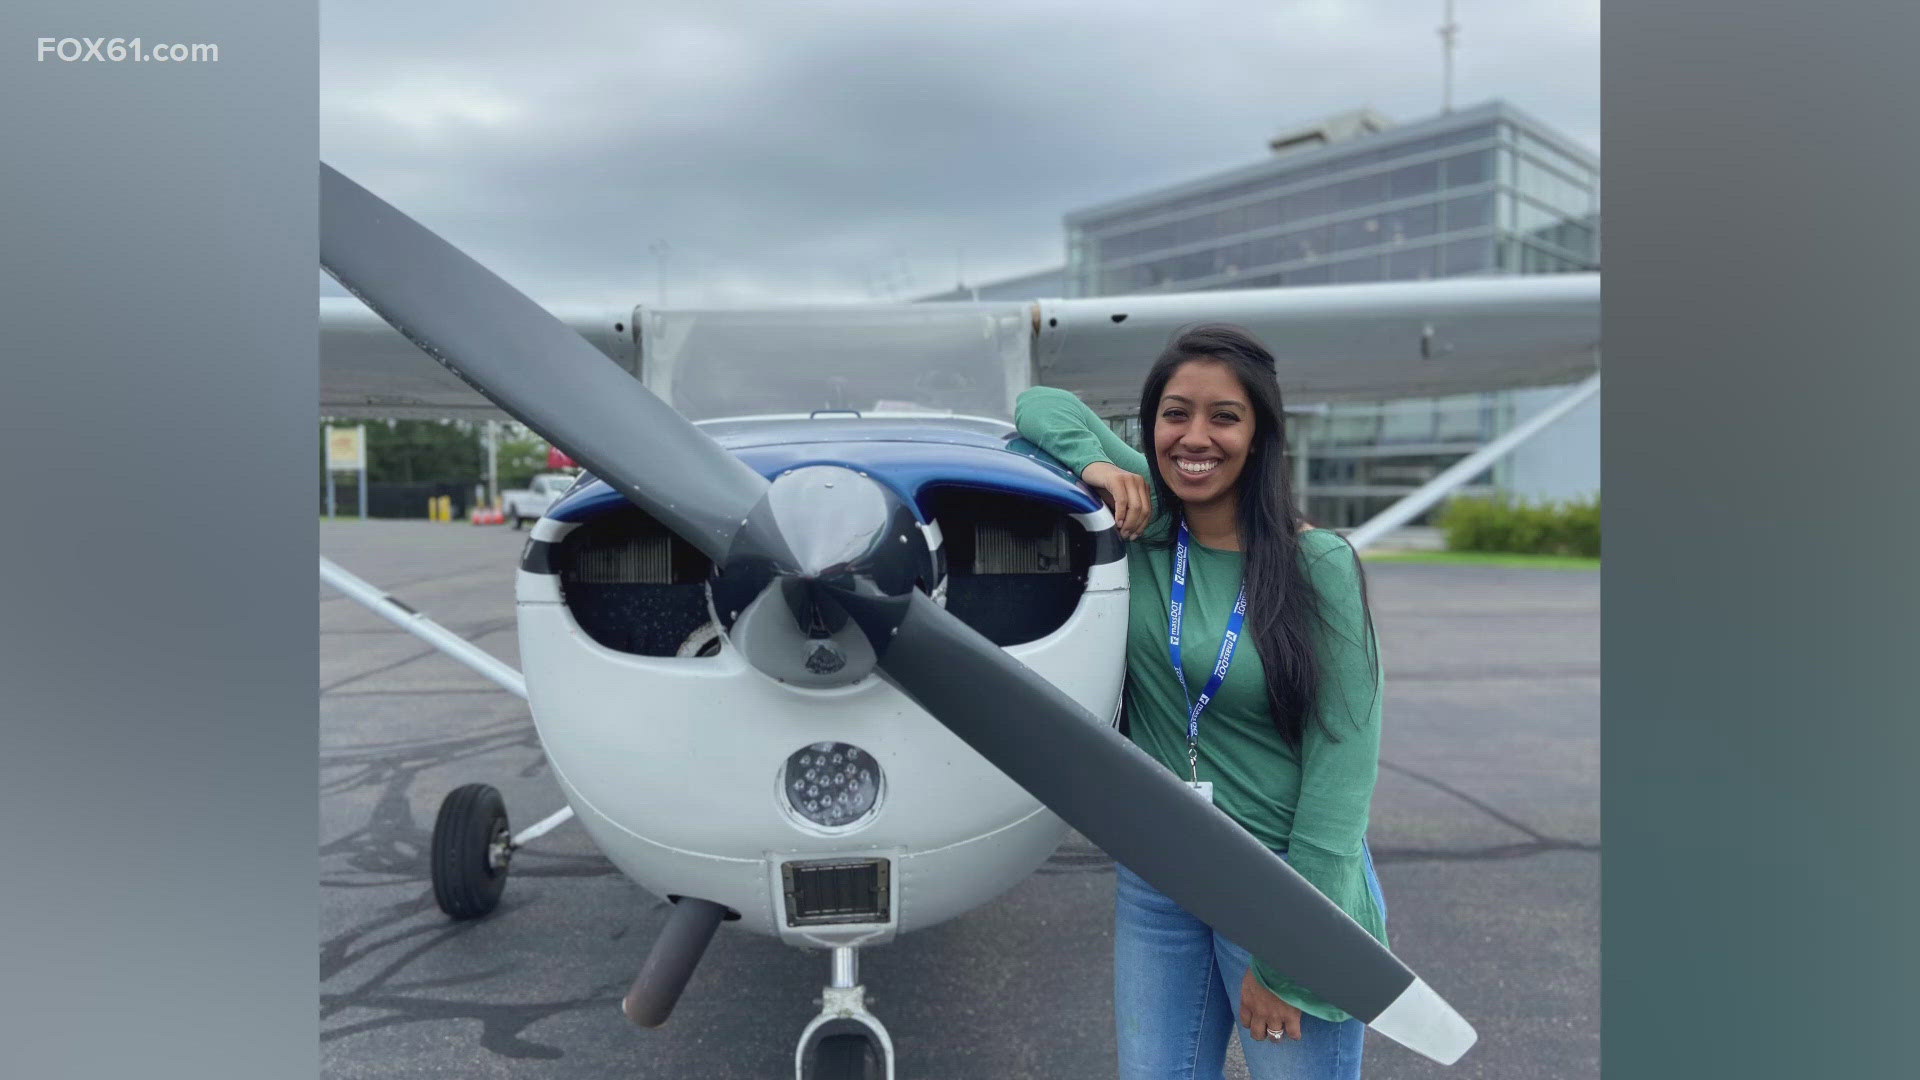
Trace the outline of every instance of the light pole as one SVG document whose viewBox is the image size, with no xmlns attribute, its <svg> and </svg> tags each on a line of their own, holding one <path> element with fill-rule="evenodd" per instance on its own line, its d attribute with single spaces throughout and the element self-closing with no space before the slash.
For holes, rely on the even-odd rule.
<svg viewBox="0 0 1920 1080">
<path fill-rule="evenodd" d="M 671 245 L 664 239 L 657 239 L 649 242 L 649 250 L 655 255 L 657 262 L 657 282 L 659 307 L 665 308 L 667 304 L 667 261 L 671 251 Z"/>
<path fill-rule="evenodd" d="M 486 460 L 486 504 L 490 509 L 498 507 L 497 458 L 498 430 L 496 420 L 486 419 L 483 428 L 483 438 Z"/>
</svg>

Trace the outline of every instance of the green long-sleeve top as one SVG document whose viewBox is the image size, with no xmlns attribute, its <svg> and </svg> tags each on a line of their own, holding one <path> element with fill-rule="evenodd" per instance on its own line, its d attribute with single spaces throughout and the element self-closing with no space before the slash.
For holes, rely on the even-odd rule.
<svg viewBox="0 0 1920 1080">
<path fill-rule="evenodd" d="M 1238 648 L 1220 690 L 1199 719 L 1198 775 L 1213 782 L 1215 804 L 1269 848 L 1285 849 L 1290 866 L 1385 944 L 1384 913 L 1369 886 L 1363 843 L 1378 768 L 1382 688 L 1377 646 L 1370 647 L 1356 556 L 1349 544 L 1331 530 L 1314 529 L 1301 533 L 1301 559 L 1320 597 L 1323 622 L 1314 641 L 1322 671 L 1317 722 L 1308 722 L 1298 754 L 1283 742 L 1272 723 L 1263 665 L 1255 648 Z M 1188 698 L 1173 672 L 1166 642 L 1172 548 L 1151 535 L 1129 548 L 1130 602 L 1126 655 L 1129 729 L 1134 743 L 1186 780 Z M 1092 463 L 1104 461 L 1144 476 L 1148 463 L 1069 391 L 1037 386 L 1019 396 L 1015 416 L 1020 433 L 1079 475 Z M 1195 693 L 1208 681 L 1241 583 L 1242 553 L 1192 545 L 1183 624 L 1185 680 Z M 1255 958 L 1253 971 L 1269 990 L 1306 1013 L 1337 1023 L 1349 1016 L 1285 977 L 1285 956 Z"/>
</svg>

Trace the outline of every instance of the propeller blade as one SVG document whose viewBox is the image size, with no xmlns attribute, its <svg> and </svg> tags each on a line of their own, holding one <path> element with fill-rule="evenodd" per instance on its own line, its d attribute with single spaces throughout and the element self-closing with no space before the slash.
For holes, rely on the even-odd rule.
<svg viewBox="0 0 1920 1080">
<path fill-rule="evenodd" d="M 1418 1053 L 1450 1065 L 1473 1044 L 1475 1033 L 1460 1016 L 1385 947 L 1246 831 L 1195 794 L 1177 777 L 1017 660 L 916 591 L 880 657 L 880 670 L 901 690 L 1080 832 L 1202 920 L 1334 1004 Z"/>
<path fill-rule="evenodd" d="M 418 223 L 330 167 L 321 164 L 321 264 L 337 281 L 415 344 L 503 409 L 716 561 L 723 558 L 741 522 L 766 490 L 767 482 L 535 302 Z"/>
</svg>

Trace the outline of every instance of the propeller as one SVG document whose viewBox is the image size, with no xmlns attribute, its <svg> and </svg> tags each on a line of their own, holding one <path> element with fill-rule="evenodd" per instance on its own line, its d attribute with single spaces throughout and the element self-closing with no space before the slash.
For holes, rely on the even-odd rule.
<svg viewBox="0 0 1920 1080">
<path fill-rule="evenodd" d="M 1062 692 L 939 606 L 922 591 L 932 560 L 915 516 L 893 491 L 852 469 L 816 465 L 764 480 L 542 308 L 419 224 L 323 163 L 321 170 L 321 261 L 328 273 L 414 343 L 715 561 L 714 601 L 734 645 L 757 669 L 799 685 L 835 685 L 878 673 L 1084 835 L 1198 917 L 1330 1002 L 1418 1053 L 1450 1065 L 1472 1045 L 1475 1032 L 1431 988 L 1288 865 L 1165 769 Z"/>
</svg>

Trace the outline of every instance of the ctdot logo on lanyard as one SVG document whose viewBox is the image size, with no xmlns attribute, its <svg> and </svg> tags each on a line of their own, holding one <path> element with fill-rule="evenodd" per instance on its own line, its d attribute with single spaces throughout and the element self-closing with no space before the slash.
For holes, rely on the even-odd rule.
<svg viewBox="0 0 1920 1080">
<path fill-rule="evenodd" d="M 1192 701 L 1184 673 L 1181 648 L 1183 612 L 1189 563 L 1189 533 L 1183 517 L 1178 532 L 1170 592 L 1169 617 L 1169 651 L 1173 668 L 1185 698 L 1190 700 L 1188 739 L 1190 774 L 1189 786 L 1211 801 L 1212 783 L 1199 781 L 1197 774 L 1197 742 L 1199 717 L 1221 687 L 1231 662 L 1243 624 L 1246 607 L 1245 587 L 1243 581 L 1226 627 L 1216 664 L 1198 699 Z"/>
</svg>

